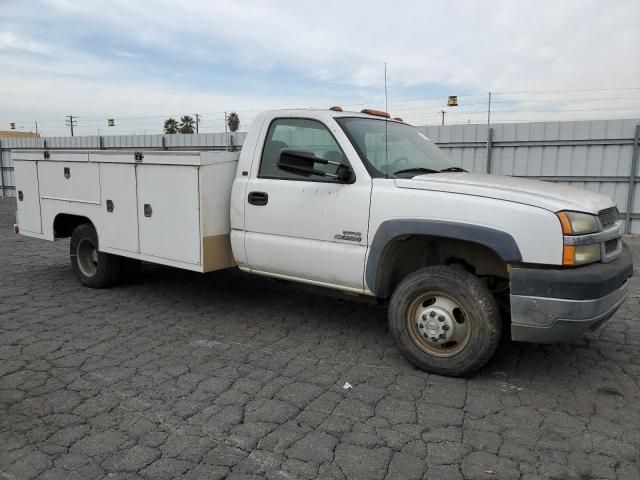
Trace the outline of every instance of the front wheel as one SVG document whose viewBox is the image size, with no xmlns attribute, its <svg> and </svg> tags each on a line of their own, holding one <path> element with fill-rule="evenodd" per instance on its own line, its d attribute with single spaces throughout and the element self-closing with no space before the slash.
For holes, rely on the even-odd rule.
<svg viewBox="0 0 640 480">
<path fill-rule="evenodd" d="M 468 374 L 482 367 L 492 357 L 499 343 L 501 334 L 501 320 L 497 302 L 486 286 L 474 275 L 459 268 L 443 266 L 434 266 L 421 269 L 407 276 L 398 286 L 392 296 L 389 309 L 389 327 L 398 347 L 407 359 L 417 367 L 430 372 L 450 376 L 458 376 Z"/>
<path fill-rule="evenodd" d="M 115 284 L 119 278 L 121 267 L 120 257 L 99 251 L 98 238 L 97 234 L 93 226 L 89 224 L 82 224 L 75 228 L 72 235 L 70 245 L 70 257 L 73 270 L 80 281 L 84 285 L 93 288 L 102 288 Z"/>
</svg>

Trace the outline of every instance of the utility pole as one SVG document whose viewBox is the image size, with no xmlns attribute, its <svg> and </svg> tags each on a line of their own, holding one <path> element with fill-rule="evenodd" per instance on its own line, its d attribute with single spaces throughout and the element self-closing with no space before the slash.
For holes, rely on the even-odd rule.
<svg viewBox="0 0 640 480">
<path fill-rule="evenodd" d="M 200 115 L 197 113 L 196 113 L 194 114 L 195 118 L 196 134 L 199 133 L 199 132 Z"/>
<path fill-rule="evenodd" d="M 441 125 L 444 126 L 445 122 L 445 113 L 446 113 L 443 109 L 441 112 L 442 116 L 442 120 Z"/>
<path fill-rule="evenodd" d="M 38 133 L 38 126 L 37 121 L 38 120 L 34 121 L 35 125 L 35 132 L 37 136 Z"/>
<path fill-rule="evenodd" d="M 77 121 L 75 120 L 73 115 L 69 115 L 65 117 L 66 119 L 66 125 L 70 127 L 70 133 L 73 138 L 74 135 L 74 126 L 77 125 Z"/>
<path fill-rule="evenodd" d="M 488 128 L 490 125 L 491 105 L 491 92 L 488 92 L 488 111 L 487 122 Z"/>
</svg>

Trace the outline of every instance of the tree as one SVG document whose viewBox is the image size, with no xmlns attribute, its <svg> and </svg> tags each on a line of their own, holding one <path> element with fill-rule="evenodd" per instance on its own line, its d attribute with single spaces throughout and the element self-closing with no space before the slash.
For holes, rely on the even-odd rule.
<svg viewBox="0 0 640 480">
<path fill-rule="evenodd" d="M 179 124 L 174 118 L 170 118 L 164 121 L 164 133 L 167 134 L 175 134 L 179 133 Z"/>
<path fill-rule="evenodd" d="M 195 121 L 191 116 L 187 115 L 181 117 L 181 119 L 179 129 L 180 129 L 180 133 L 187 134 L 191 134 L 195 133 L 195 127 L 194 129 Z"/>
<path fill-rule="evenodd" d="M 230 131 L 232 132 L 236 132 L 240 127 L 240 120 L 238 115 L 236 112 L 232 112 L 228 115 L 227 119 L 227 123 Z"/>
</svg>

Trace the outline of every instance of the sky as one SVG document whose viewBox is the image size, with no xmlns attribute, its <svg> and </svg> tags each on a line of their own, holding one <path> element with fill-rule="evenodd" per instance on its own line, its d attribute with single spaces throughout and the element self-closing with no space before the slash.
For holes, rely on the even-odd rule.
<svg viewBox="0 0 640 480">
<path fill-rule="evenodd" d="M 161 133 L 165 118 L 200 113 L 201 131 L 214 132 L 224 130 L 224 112 L 237 111 L 244 131 L 258 111 L 271 108 L 327 107 L 341 104 L 345 109 L 380 108 L 417 125 L 440 124 L 444 113 L 446 124 L 487 122 L 488 92 L 492 92 L 491 122 L 640 118 L 640 2 L 636 0 L 569 0 L 337 1 L 247 0 L 243 1 L 87 0 L 0 0 L 0 131 L 15 121 L 19 130 L 35 130 L 35 120 L 44 135 L 66 135 L 65 115 L 77 116 L 76 135 Z M 458 95 L 459 107 L 446 107 L 448 95 Z M 107 118 L 115 118 L 116 127 L 107 127 Z M 387 97 L 385 102 L 385 61 L 387 65 Z"/>
</svg>

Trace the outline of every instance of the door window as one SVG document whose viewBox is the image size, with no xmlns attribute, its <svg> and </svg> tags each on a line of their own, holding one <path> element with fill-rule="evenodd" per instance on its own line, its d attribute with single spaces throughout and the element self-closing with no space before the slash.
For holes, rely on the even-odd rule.
<svg viewBox="0 0 640 480">
<path fill-rule="evenodd" d="M 271 178 L 327 182 L 332 180 L 322 176 L 312 175 L 307 177 L 280 169 L 277 164 L 282 149 L 290 149 L 301 150 L 313 153 L 316 157 L 341 163 L 348 164 L 346 157 L 333 136 L 324 124 L 316 120 L 287 118 L 274 120 L 271 124 L 265 142 L 259 172 L 259 178 Z M 337 168 L 333 165 L 316 164 L 315 169 L 333 173 Z"/>
</svg>

